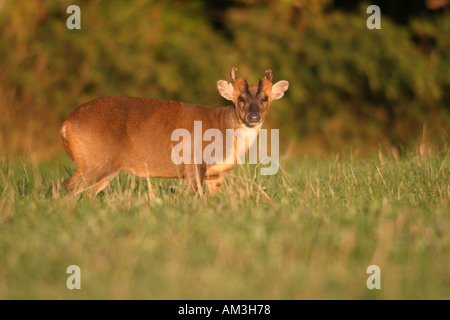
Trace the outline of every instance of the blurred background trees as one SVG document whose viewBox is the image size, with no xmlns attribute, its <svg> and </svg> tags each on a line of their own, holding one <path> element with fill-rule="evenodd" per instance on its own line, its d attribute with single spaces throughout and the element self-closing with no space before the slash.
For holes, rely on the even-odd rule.
<svg viewBox="0 0 450 320">
<path fill-rule="evenodd" d="M 285 79 L 291 83 L 285 98 L 273 104 L 266 126 L 280 128 L 280 140 L 294 142 L 298 153 L 324 154 L 356 148 L 364 152 L 375 150 L 382 144 L 410 148 L 420 139 L 425 125 L 429 141 L 439 144 L 448 144 L 450 123 L 450 1 L 443 0 L 389 1 L 293 0 L 175 1 L 62 1 L 38 0 L 26 1 L 0 0 L 0 154 L 27 154 L 39 159 L 52 158 L 63 151 L 57 130 L 65 117 L 80 104 L 92 99 L 105 96 L 134 96 L 175 100 L 212 106 L 227 104 L 217 93 L 216 80 L 229 78 L 229 69 L 234 65 L 238 67 L 238 75 L 247 77 L 250 82 L 257 82 L 267 67 L 274 70 L 274 81 Z M 66 7 L 75 3 L 81 8 L 82 30 L 67 30 L 66 25 Z M 381 30 L 368 30 L 366 9 L 372 3 L 381 7 Z"/>
</svg>

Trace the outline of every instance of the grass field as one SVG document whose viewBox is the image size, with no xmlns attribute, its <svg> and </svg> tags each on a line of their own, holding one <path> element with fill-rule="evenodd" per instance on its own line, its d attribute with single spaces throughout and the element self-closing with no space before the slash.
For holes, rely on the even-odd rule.
<svg viewBox="0 0 450 320">
<path fill-rule="evenodd" d="M 107 190 L 91 200 L 84 195 L 71 196 L 62 191 L 61 182 L 75 168 L 71 165 L 32 165 L 24 160 L 18 164 L 7 158 L 0 159 L 0 299 L 92 298 L 99 299 L 139 298 L 152 299 L 421 299 L 450 299 L 450 169 L 448 149 L 429 155 L 409 151 L 400 157 L 387 151 L 369 159 L 340 156 L 314 161 L 306 159 L 288 162 L 276 176 L 260 176 L 254 166 L 241 166 L 228 174 L 226 191 L 217 195 L 201 197 L 185 191 L 179 180 L 139 179 L 125 175 L 118 176 Z M 374 264 L 381 268 L 381 290 L 370 290 L 366 287 L 367 267 Z M 68 265 L 79 265 L 81 272 L 81 290 L 69 290 L 66 286 Z"/>
</svg>

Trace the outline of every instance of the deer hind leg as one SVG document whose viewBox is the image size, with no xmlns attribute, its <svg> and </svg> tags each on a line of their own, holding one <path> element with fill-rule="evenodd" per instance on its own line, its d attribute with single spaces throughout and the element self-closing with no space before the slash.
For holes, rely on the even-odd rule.
<svg viewBox="0 0 450 320">
<path fill-rule="evenodd" d="M 223 189 L 224 185 L 224 176 L 222 175 L 219 175 L 217 176 L 206 177 L 205 179 L 205 183 L 208 190 L 210 194 L 214 194 Z"/>
<path fill-rule="evenodd" d="M 64 123 L 60 131 L 60 133 L 65 150 L 71 159 L 76 163 L 77 167 L 77 171 L 68 179 L 63 182 L 63 187 L 71 193 L 75 193 L 79 190 L 86 186 L 83 182 L 83 175 L 84 167 L 83 163 L 78 156 L 76 161 L 75 159 L 72 144 L 69 142 L 71 141 L 68 137 L 70 130 L 70 124 Z"/>
<path fill-rule="evenodd" d="M 91 173 L 86 174 L 84 170 L 79 166 L 76 172 L 68 179 L 63 182 L 63 186 L 71 193 L 76 193 L 88 190 L 89 192 L 90 197 L 91 195 L 91 191 L 89 191 L 89 187 L 95 182 L 95 179 Z"/>
<path fill-rule="evenodd" d="M 63 185 L 69 192 L 74 193 L 85 191 L 87 191 L 89 196 L 96 195 L 106 187 L 109 183 L 111 179 L 115 176 L 116 172 L 113 173 L 96 175 L 94 171 L 87 171 L 83 173 L 81 170 L 77 170 L 73 176 L 63 182 Z"/>
<path fill-rule="evenodd" d="M 116 175 L 114 174 L 111 175 L 101 180 L 95 184 L 95 190 L 94 194 L 96 195 L 106 187 L 114 176 Z"/>
<path fill-rule="evenodd" d="M 81 172 L 77 170 L 71 177 L 63 182 L 63 185 L 65 189 L 72 193 L 76 192 L 76 191 L 82 187 L 82 180 L 81 176 L 82 176 Z"/>
<path fill-rule="evenodd" d="M 185 165 L 184 172 L 184 177 L 188 182 L 188 189 L 197 192 L 201 194 L 202 192 L 202 185 L 205 177 L 206 169 L 206 165 L 204 164 L 192 164 L 188 165 Z"/>
<path fill-rule="evenodd" d="M 73 133 L 70 124 L 65 123 L 60 131 L 64 147 L 69 156 L 77 164 L 77 170 L 73 176 L 63 182 L 63 185 L 69 192 L 74 193 L 85 191 L 87 191 L 89 196 L 96 195 L 107 186 L 110 181 L 119 170 L 116 164 L 112 160 L 109 166 L 95 167 L 89 164 L 85 157 L 79 144 L 75 143 L 70 138 Z"/>
</svg>

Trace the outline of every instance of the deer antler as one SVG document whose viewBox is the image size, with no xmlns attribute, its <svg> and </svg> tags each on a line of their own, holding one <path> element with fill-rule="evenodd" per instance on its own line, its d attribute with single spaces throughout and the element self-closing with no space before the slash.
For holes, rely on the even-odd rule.
<svg viewBox="0 0 450 320">
<path fill-rule="evenodd" d="M 233 81 L 234 82 L 236 81 L 235 74 L 236 70 L 237 72 L 238 70 L 237 68 L 233 66 L 231 69 L 230 73 L 231 77 L 231 78 Z"/>
<path fill-rule="evenodd" d="M 271 69 L 266 69 L 265 72 L 267 80 L 272 81 L 273 77 L 273 73 Z"/>
</svg>

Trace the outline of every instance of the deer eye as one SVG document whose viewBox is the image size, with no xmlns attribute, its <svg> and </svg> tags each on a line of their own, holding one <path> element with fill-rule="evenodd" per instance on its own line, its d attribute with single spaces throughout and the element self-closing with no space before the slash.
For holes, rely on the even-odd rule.
<svg viewBox="0 0 450 320">
<path fill-rule="evenodd" d="M 245 99 L 244 98 L 240 96 L 239 98 L 238 96 L 238 103 L 241 104 L 245 104 Z"/>
<path fill-rule="evenodd" d="M 268 97 L 266 96 L 262 98 L 261 101 L 262 103 L 263 101 L 263 103 L 268 101 Z"/>
</svg>

